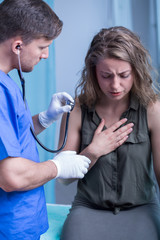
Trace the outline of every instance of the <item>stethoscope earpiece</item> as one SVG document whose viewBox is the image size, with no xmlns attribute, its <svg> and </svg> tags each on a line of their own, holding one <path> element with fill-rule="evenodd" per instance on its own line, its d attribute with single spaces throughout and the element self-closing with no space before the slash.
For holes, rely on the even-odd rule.
<svg viewBox="0 0 160 240">
<path fill-rule="evenodd" d="M 20 53 L 20 49 L 21 47 L 19 43 L 16 47 L 17 52 L 18 56 Z"/>
<path fill-rule="evenodd" d="M 20 46 L 21 47 L 19 43 L 16 47 L 16 49 L 20 50 Z"/>
</svg>

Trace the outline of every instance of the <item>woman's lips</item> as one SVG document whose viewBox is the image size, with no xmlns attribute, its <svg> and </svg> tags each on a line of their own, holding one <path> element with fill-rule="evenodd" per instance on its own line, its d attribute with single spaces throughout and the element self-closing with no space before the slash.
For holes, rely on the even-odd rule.
<svg viewBox="0 0 160 240">
<path fill-rule="evenodd" d="M 111 92 L 109 93 L 113 96 L 120 96 L 121 94 L 121 92 Z"/>
</svg>

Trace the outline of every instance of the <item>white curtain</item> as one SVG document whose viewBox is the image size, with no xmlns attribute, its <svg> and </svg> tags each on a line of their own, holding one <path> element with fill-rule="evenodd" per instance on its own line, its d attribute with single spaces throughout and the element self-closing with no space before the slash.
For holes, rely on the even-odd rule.
<svg viewBox="0 0 160 240">
<path fill-rule="evenodd" d="M 160 2 L 159 0 L 155 0 L 156 2 L 155 6 L 156 12 L 156 23 L 155 27 L 156 25 L 157 40 L 157 48 L 155 49 L 157 49 L 156 53 L 157 51 L 157 67 L 160 75 Z"/>
<path fill-rule="evenodd" d="M 132 9 L 131 0 L 122 0 L 124 1 L 118 0 L 113 0 L 112 2 L 113 8 L 112 6 L 113 12 L 113 25 L 122 26 L 126 27 L 132 30 Z"/>
</svg>

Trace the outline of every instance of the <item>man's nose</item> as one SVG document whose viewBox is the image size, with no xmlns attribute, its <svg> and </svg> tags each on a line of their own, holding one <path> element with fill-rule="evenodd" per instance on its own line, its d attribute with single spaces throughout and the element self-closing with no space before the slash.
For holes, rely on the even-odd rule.
<svg viewBox="0 0 160 240">
<path fill-rule="evenodd" d="M 47 48 L 45 49 L 44 49 L 41 55 L 41 58 L 46 59 L 48 58 L 49 54 L 49 49 Z"/>
</svg>

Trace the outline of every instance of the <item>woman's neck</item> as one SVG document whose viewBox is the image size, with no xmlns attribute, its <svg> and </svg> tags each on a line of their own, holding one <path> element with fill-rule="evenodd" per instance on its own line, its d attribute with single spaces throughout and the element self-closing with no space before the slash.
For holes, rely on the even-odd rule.
<svg viewBox="0 0 160 240">
<path fill-rule="evenodd" d="M 106 123 L 107 128 L 108 127 L 112 125 L 114 123 L 118 121 L 123 113 L 124 112 L 128 109 L 129 105 L 129 95 L 127 98 L 117 101 L 110 101 L 106 99 L 101 99 L 101 100 L 97 102 L 96 107 L 95 106 L 96 111 L 100 118 L 104 118 Z"/>
</svg>

